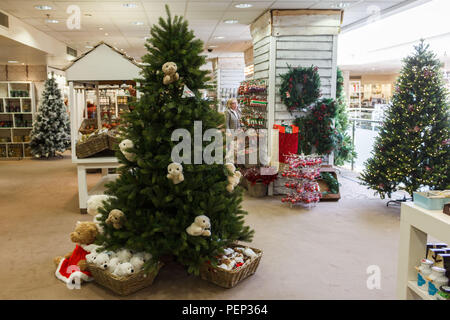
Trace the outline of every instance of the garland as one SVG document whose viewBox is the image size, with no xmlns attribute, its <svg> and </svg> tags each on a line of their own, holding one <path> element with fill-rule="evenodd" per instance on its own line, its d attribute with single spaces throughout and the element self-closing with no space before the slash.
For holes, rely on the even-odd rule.
<svg viewBox="0 0 450 320">
<path fill-rule="evenodd" d="M 335 194 L 339 193 L 339 183 L 338 181 L 331 173 L 327 172 L 321 172 L 320 175 L 320 179 L 324 181 L 328 186 L 329 191 L 322 192 L 323 195 L 328 194 Z"/>
<path fill-rule="evenodd" d="M 337 130 L 333 127 L 333 120 L 336 116 L 336 100 L 327 98 L 318 101 L 313 105 L 308 108 L 311 111 L 306 115 L 302 117 L 297 117 L 293 123 L 300 128 L 301 132 L 299 132 L 299 143 L 298 154 L 311 154 L 314 146 L 315 148 L 315 153 L 322 154 L 329 154 L 336 147 L 339 137 Z"/>
<path fill-rule="evenodd" d="M 289 111 L 291 112 L 295 110 L 302 111 L 312 103 L 313 103 L 321 96 L 320 89 L 320 77 L 318 73 L 318 67 L 314 66 L 308 67 L 301 67 L 293 68 L 288 65 L 289 70 L 286 74 L 280 75 L 282 81 L 280 89 L 280 94 L 282 102 L 287 106 Z"/>
</svg>

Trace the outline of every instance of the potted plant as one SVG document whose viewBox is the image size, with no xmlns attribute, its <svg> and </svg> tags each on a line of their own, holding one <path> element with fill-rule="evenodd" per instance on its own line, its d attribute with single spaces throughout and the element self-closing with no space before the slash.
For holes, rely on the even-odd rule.
<svg viewBox="0 0 450 320">
<path fill-rule="evenodd" d="M 247 181 L 247 185 L 248 191 L 250 196 L 255 197 L 263 197 L 267 195 L 268 185 L 272 182 L 277 179 L 278 172 L 271 167 L 255 167 L 251 168 L 247 168 L 243 170 L 243 176 Z"/>
</svg>

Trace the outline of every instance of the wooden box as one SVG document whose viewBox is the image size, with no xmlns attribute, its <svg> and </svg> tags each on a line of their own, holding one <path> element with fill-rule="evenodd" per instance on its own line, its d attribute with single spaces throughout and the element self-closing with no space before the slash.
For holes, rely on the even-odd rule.
<svg viewBox="0 0 450 320">
<path fill-rule="evenodd" d="M 320 201 L 338 201 L 340 198 L 340 192 L 336 193 L 338 194 L 331 194 L 329 193 L 325 195 L 323 195 Z M 330 165 L 324 165 L 320 168 L 320 172 L 327 172 L 331 174 L 335 179 L 337 179 L 337 175 L 335 169 Z M 328 190 L 328 186 L 326 182 L 327 181 L 321 180 L 323 179 L 319 179 L 317 180 L 321 192 Z"/>
</svg>

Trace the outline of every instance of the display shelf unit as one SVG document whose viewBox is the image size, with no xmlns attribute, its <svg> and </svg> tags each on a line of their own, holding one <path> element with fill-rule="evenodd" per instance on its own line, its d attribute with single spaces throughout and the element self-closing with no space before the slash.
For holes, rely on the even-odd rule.
<svg viewBox="0 0 450 320">
<path fill-rule="evenodd" d="M 415 267 L 419 265 L 421 259 L 423 259 L 426 253 L 427 237 L 429 235 L 446 243 L 450 243 L 450 216 L 446 215 L 440 210 L 426 210 L 410 202 L 406 202 L 401 204 L 400 239 L 398 261 L 397 284 L 397 297 L 402 300 L 407 299 L 416 299 L 417 297 L 429 300 L 437 300 L 428 295 L 416 286 L 417 272 Z"/>
<path fill-rule="evenodd" d="M 32 157 L 29 143 L 31 139 L 30 135 L 34 118 L 34 114 L 36 110 L 35 104 L 34 87 L 33 82 L 27 81 L 0 81 L 0 160 L 13 160 Z"/>
<path fill-rule="evenodd" d="M 361 116 L 362 99 L 361 94 L 362 96 L 361 87 L 361 81 L 349 81 L 349 110 L 353 118 L 357 118 Z"/>
<path fill-rule="evenodd" d="M 86 118 L 97 118 L 98 115 L 96 111 L 97 105 L 99 105 L 101 123 L 102 127 L 111 128 L 117 126 L 120 122 L 121 115 L 131 110 L 130 102 L 132 102 L 132 98 L 130 94 L 128 94 L 128 85 L 125 89 L 121 86 L 117 85 L 105 85 L 99 86 L 98 91 L 99 96 L 97 102 L 97 96 L 96 98 L 97 91 L 95 87 L 81 86 L 76 87 L 75 89 L 85 91 L 86 101 L 92 103 L 96 107 L 88 111 L 87 104 L 84 113 Z"/>
<path fill-rule="evenodd" d="M 247 80 L 246 81 L 242 81 L 238 90 L 238 98 L 237 98 L 241 108 L 241 124 L 244 129 L 267 129 L 267 80 Z"/>
</svg>

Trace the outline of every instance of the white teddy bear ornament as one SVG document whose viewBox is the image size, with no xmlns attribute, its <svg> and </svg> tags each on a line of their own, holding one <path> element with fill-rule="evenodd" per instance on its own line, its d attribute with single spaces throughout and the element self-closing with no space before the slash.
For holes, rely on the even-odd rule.
<svg viewBox="0 0 450 320">
<path fill-rule="evenodd" d="M 233 163 L 226 163 L 225 166 L 230 175 L 227 177 L 228 181 L 228 184 L 226 188 L 229 193 L 233 192 L 234 188 L 238 185 L 242 176 L 241 172 L 237 171 Z"/>
<path fill-rule="evenodd" d="M 119 276 L 120 277 L 130 275 L 134 273 L 134 268 L 132 264 L 128 262 L 124 262 L 126 263 L 122 263 L 117 266 L 113 273 L 113 275 Z"/>
<path fill-rule="evenodd" d="M 174 162 L 174 163 L 169 164 L 167 178 L 171 180 L 175 184 L 177 184 L 183 181 L 184 181 L 183 168 L 181 164 L 177 163 Z"/>
<path fill-rule="evenodd" d="M 107 195 L 93 195 L 89 197 L 87 201 L 87 212 L 89 215 L 96 216 L 98 213 L 99 215 L 98 209 L 102 207 L 103 207 L 103 201 L 106 201 L 111 197 Z"/>
<path fill-rule="evenodd" d="M 210 236 L 211 234 L 210 230 L 208 230 L 210 227 L 210 220 L 207 216 L 201 215 L 196 217 L 194 221 L 190 226 L 186 228 L 186 231 L 189 235 L 194 236 Z"/>
<path fill-rule="evenodd" d="M 125 150 L 129 149 L 134 148 L 134 143 L 130 139 L 126 139 L 122 141 L 121 141 L 119 145 L 120 150 L 127 160 L 132 162 L 135 160 L 135 156 L 137 156 L 133 153 Z"/>
<path fill-rule="evenodd" d="M 122 249 L 116 253 L 115 257 L 117 257 L 121 263 L 127 262 L 131 259 L 132 255 L 131 251 L 127 249 Z"/>
<path fill-rule="evenodd" d="M 108 269 L 109 259 L 110 261 L 108 254 L 104 253 L 99 253 L 95 259 L 95 264 L 99 267 L 104 270 Z"/>
</svg>

